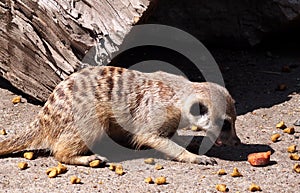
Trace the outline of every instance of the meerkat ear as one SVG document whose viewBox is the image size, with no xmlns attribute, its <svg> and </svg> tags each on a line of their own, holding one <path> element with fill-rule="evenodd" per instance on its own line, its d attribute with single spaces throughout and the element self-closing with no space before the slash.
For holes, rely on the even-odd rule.
<svg viewBox="0 0 300 193">
<path fill-rule="evenodd" d="M 196 102 L 195 104 L 194 102 L 190 108 L 190 114 L 194 116 L 200 116 L 204 115 L 208 113 L 208 108 L 203 104 L 199 102 Z"/>
</svg>

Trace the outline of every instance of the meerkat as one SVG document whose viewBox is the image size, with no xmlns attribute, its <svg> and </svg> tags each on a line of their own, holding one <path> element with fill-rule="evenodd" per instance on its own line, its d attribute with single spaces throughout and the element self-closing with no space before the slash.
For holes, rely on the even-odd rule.
<svg viewBox="0 0 300 193">
<path fill-rule="evenodd" d="M 96 160 L 107 162 L 106 158 L 97 154 L 86 155 L 96 142 L 100 140 L 105 133 L 115 141 L 123 145 L 129 144 L 135 148 L 148 147 L 159 151 L 176 161 L 200 164 L 216 164 L 215 160 L 204 155 L 196 155 L 169 139 L 180 128 L 196 126 L 206 131 L 208 136 L 219 146 L 223 144 L 228 145 L 238 145 L 240 141 L 236 134 L 235 127 L 236 113 L 233 99 L 225 88 L 216 84 L 207 82 L 199 83 L 190 81 L 184 77 L 163 72 L 143 73 L 138 71 L 109 66 L 85 68 L 73 74 L 58 84 L 35 119 L 29 126 L 29 131 L 25 133 L 20 133 L 15 137 L 0 142 L 0 156 L 28 149 L 49 149 L 53 156 L 59 161 L 67 164 L 82 165 L 88 166 L 91 161 Z"/>
</svg>

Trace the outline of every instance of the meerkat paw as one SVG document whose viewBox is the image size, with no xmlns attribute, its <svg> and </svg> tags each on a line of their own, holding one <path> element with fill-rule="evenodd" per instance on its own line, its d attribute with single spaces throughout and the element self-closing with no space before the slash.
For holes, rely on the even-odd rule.
<svg viewBox="0 0 300 193">
<path fill-rule="evenodd" d="M 208 156 L 201 155 L 197 155 L 197 157 L 195 159 L 192 163 L 194 163 L 204 165 L 216 165 L 217 163 L 215 160 L 215 159 L 207 157 Z"/>
<path fill-rule="evenodd" d="M 88 162 L 91 162 L 95 160 L 99 160 L 103 163 L 107 163 L 108 161 L 109 160 L 105 157 L 101 156 L 97 154 L 93 154 L 93 155 L 88 156 Z"/>
<path fill-rule="evenodd" d="M 185 151 L 177 158 L 175 159 L 181 162 L 193 163 L 197 164 L 206 165 L 214 165 L 218 163 L 215 160 L 215 159 L 207 157 L 208 156 L 202 155 L 198 155 L 191 153 L 187 151 Z"/>
</svg>

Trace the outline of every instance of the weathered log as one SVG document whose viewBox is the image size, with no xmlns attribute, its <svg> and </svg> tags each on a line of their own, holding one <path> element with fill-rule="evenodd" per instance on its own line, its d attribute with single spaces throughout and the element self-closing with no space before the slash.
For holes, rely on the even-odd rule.
<svg viewBox="0 0 300 193">
<path fill-rule="evenodd" d="M 151 6 L 151 0 L 46 0 L 40 0 L 36 1 L 28 0 L 0 0 L 0 75 L 11 82 L 11 84 L 30 96 L 40 101 L 45 101 L 55 86 L 64 78 L 82 67 L 82 60 L 85 54 L 93 47 L 97 44 L 100 45 L 101 57 L 96 58 L 96 62 L 100 63 L 104 62 L 108 62 L 112 53 L 118 50 L 118 46 L 122 43 L 124 37 L 130 30 L 133 25 L 141 19 L 148 6 Z"/>
</svg>

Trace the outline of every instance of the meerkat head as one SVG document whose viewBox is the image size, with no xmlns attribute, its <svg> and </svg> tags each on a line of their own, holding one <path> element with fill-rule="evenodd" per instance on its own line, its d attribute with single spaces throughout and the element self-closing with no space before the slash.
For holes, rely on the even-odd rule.
<svg viewBox="0 0 300 193">
<path fill-rule="evenodd" d="M 225 145 L 237 145 L 241 143 L 240 139 L 237 137 L 235 128 L 236 114 L 234 103 L 234 101 L 227 90 L 223 87 L 213 83 L 204 82 L 206 83 L 193 83 L 193 89 L 192 93 L 185 102 L 184 109 L 185 119 L 187 119 L 188 125 L 189 127 L 196 126 L 201 129 L 206 130 L 208 138 L 218 146 Z"/>
</svg>

